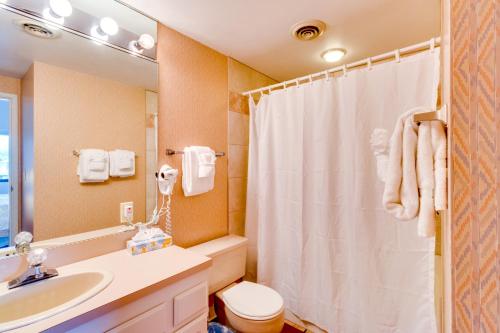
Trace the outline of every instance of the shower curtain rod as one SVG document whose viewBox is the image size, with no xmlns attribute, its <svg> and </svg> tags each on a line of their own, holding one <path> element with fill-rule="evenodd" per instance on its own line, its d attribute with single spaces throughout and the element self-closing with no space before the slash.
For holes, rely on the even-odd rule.
<svg viewBox="0 0 500 333">
<path fill-rule="evenodd" d="M 323 76 L 326 78 L 330 76 L 330 74 L 343 71 L 345 76 L 348 69 L 350 69 L 365 65 L 369 68 L 374 63 L 393 58 L 399 62 L 400 56 L 410 53 L 421 52 L 429 49 L 432 50 L 436 47 L 440 47 L 441 37 L 437 37 L 431 39 L 428 41 L 392 51 L 345 65 L 339 66 L 323 71 L 279 83 L 253 90 L 242 93 L 242 95 L 247 96 L 257 93 L 263 93 L 266 91 L 269 93 L 277 88 L 284 89 L 289 85 L 293 84 L 297 86 L 304 83 L 311 82 L 315 79 Z M 302 82 L 303 80 L 307 80 L 306 82 Z"/>
</svg>

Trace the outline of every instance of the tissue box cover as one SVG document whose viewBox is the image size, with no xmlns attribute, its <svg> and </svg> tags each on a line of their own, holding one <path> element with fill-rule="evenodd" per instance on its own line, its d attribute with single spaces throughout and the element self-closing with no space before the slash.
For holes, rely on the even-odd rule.
<svg viewBox="0 0 500 333">
<path fill-rule="evenodd" d="M 161 237 L 156 237 L 152 239 L 147 240 L 138 242 L 131 240 L 127 240 L 127 248 L 132 255 L 136 255 L 164 248 L 172 244 L 172 237 L 167 235 Z"/>
</svg>

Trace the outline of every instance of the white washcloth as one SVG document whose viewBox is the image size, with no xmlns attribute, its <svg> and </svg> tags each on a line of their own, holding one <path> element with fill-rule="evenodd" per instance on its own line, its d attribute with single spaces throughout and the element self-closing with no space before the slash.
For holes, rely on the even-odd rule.
<svg viewBox="0 0 500 333">
<path fill-rule="evenodd" d="M 182 185 L 185 196 L 192 196 L 201 194 L 209 191 L 214 188 L 215 166 L 212 166 L 213 171 L 204 177 L 200 177 L 199 166 L 200 168 L 200 162 L 199 153 L 207 153 L 206 149 L 198 149 L 201 147 L 185 147 L 182 162 L 182 169 L 183 173 L 182 178 Z"/>
<path fill-rule="evenodd" d="M 417 183 L 416 168 L 417 132 L 418 127 L 413 121 L 413 114 L 416 110 L 411 110 L 402 115 L 397 121 L 392 135 L 390 141 L 390 146 L 389 157 L 387 165 L 387 171 L 385 175 L 385 185 L 383 197 L 383 204 L 384 208 L 388 213 L 401 220 L 410 220 L 416 217 L 419 209 L 419 199 Z"/>
<path fill-rule="evenodd" d="M 115 177 L 129 177 L 135 175 L 135 154 L 133 151 L 123 150 L 114 150 L 109 152 L 110 162 L 110 176 Z"/>
<path fill-rule="evenodd" d="M 98 149 L 80 149 L 79 161 L 77 171 L 77 175 L 79 175 L 80 183 L 105 182 L 109 177 L 109 155 L 106 151 Z"/>
<path fill-rule="evenodd" d="M 201 178 L 209 177 L 215 173 L 215 163 L 216 159 L 215 152 L 211 149 L 207 147 L 191 147 L 196 150 L 196 152 L 198 159 L 198 177 Z"/>
</svg>

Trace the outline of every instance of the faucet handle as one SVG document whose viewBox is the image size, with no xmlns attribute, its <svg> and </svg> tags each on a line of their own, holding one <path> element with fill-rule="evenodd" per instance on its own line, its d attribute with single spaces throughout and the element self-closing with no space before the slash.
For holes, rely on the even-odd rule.
<svg viewBox="0 0 500 333">
<path fill-rule="evenodd" d="M 15 247 L 17 252 L 23 254 L 21 253 L 25 253 L 29 252 L 30 248 L 30 243 L 31 243 L 33 239 L 33 235 L 29 232 L 24 231 L 17 234 L 14 239 Z"/>
<path fill-rule="evenodd" d="M 46 260 L 48 256 L 48 252 L 46 249 L 42 248 L 36 248 L 34 249 L 28 253 L 27 258 L 28 264 L 29 262 L 30 267 L 34 267 L 39 266 Z"/>
</svg>

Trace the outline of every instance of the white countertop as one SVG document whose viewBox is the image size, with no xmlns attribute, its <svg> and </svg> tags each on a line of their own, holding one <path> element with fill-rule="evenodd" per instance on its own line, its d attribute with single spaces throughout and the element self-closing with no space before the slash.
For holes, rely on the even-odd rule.
<svg viewBox="0 0 500 333">
<path fill-rule="evenodd" d="M 133 256 L 126 250 L 122 250 L 57 268 L 60 275 L 99 270 L 105 270 L 111 272 L 114 276 L 113 281 L 103 290 L 95 296 L 76 306 L 53 316 L 40 321 L 8 332 L 39 332 L 55 326 L 131 294 L 161 282 L 171 284 L 187 276 L 207 268 L 211 265 L 211 259 L 185 249 L 175 246 L 171 246 L 167 248 Z M 0 292 L 7 289 L 7 283 L 1 283 Z"/>
</svg>

